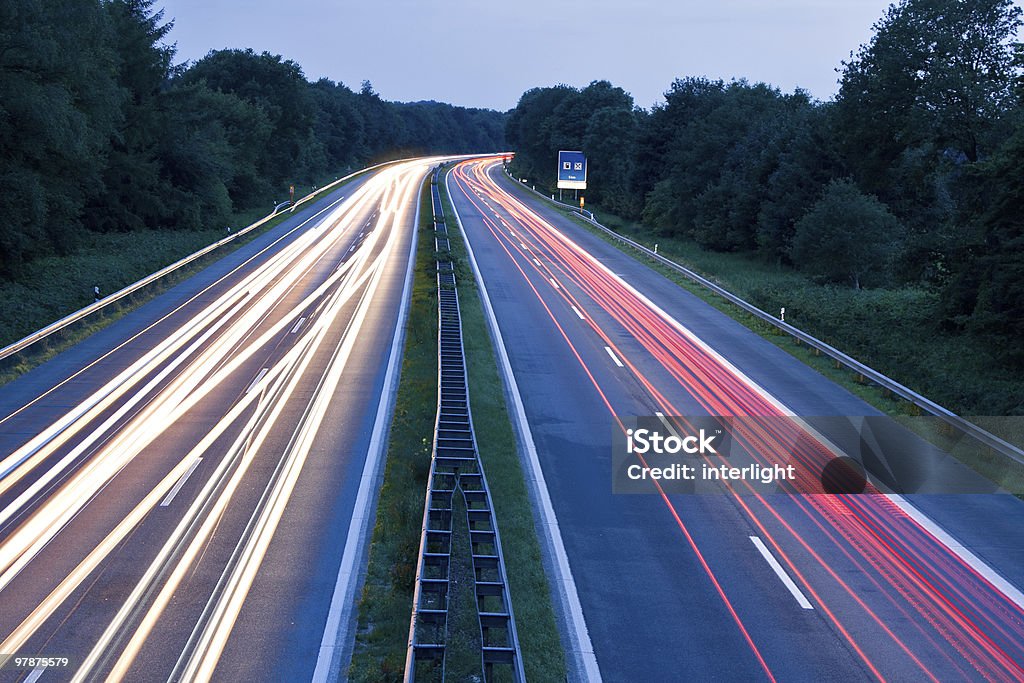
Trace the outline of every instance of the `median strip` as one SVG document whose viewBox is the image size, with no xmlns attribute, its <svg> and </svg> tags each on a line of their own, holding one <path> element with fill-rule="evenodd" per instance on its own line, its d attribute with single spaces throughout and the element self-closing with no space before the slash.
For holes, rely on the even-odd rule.
<svg viewBox="0 0 1024 683">
<path fill-rule="evenodd" d="M 453 227 L 445 236 L 434 229 L 428 184 L 422 194 L 415 274 L 404 358 L 362 597 L 358 607 L 357 635 L 348 676 L 351 681 L 401 680 L 405 668 L 425 492 L 430 471 L 432 440 L 436 421 L 438 365 L 438 311 L 436 285 L 435 249 L 449 241 L 460 305 L 463 341 L 475 436 L 493 500 L 493 511 L 500 524 L 508 586 L 516 621 L 526 680 L 566 680 L 565 658 L 555 621 L 550 589 L 543 567 L 531 505 L 475 281 L 468 267 L 463 237 Z M 475 609 L 468 620 L 452 617 L 455 622 L 468 624 L 463 634 L 479 633 Z M 445 212 L 452 212 L 442 180 L 439 187 Z M 461 496 L 455 495 L 452 515 L 462 518 L 458 504 Z M 461 527 L 453 528 L 456 544 L 463 534 Z"/>
</svg>

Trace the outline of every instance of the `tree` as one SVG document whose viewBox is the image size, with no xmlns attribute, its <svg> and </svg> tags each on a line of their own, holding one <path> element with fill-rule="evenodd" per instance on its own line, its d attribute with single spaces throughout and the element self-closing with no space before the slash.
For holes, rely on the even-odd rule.
<svg viewBox="0 0 1024 683">
<path fill-rule="evenodd" d="M 765 182 L 778 159 L 777 130 L 793 111 L 810 104 L 805 94 L 784 95 L 777 89 L 762 83 L 750 84 L 742 80 L 728 83 L 691 79 L 675 82 L 666 97 L 666 105 L 653 113 L 649 122 L 650 129 L 640 144 L 643 160 L 638 160 L 636 175 L 657 181 L 646 196 L 643 217 L 645 221 L 670 233 L 689 237 L 714 250 L 754 249 L 756 220 Z"/>
<path fill-rule="evenodd" d="M 837 133 L 831 113 L 832 105 L 816 105 L 799 109 L 789 122 L 788 137 L 782 146 L 776 166 L 767 179 L 763 198 L 757 216 L 757 250 L 769 259 L 779 262 L 789 260 L 796 223 L 818 199 L 831 180 L 848 175 L 836 143 Z"/>
<path fill-rule="evenodd" d="M 726 151 L 720 173 L 696 199 L 693 235 L 698 242 L 717 250 L 754 250 L 758 245 L 757 235 L 758 219 L 761 209 L 772 197 L 769 188 L 769 180 L 780 165 L 782 155 L 791 144 L 797 127 L 805 124 L 806 118 L 801 114 L 812 105 L 806 93 L 799 92 L 787 97 L 778 93 L 761 108 L 753 110 L 746 132 L 732 142 Z"/>
<path fill-rule="evenodd" d="M 878 284 L 884 279 L 896 248 L 895 236 L 899 233 L 899 223 L 886 207 L 873 196 L 863 194 L 852 180 L 833 180 L 825 190 L 822 196 L 796 224 L 792 248 L 792 260 L 800 268 L 822 280 L 830 282 L 846 282 L 858 290 L 864 285 Z"/>
<path fill-rule="evenodd" d="M 326 156 L 321 142 L 314 137 L 315 100 L 299 64 L 267 52 L 257 54 L 252 49 L 212 51 L 189 68 L 181 77 L 184 84 L 204 82 L 213 90 L 232 94 L 261 110 L 272 127 L 272 142 L 261 154 L 257 165 L 261 176 L 273 183 L 283 183 L 300 178 L 309 179 L 326 171 Z"/>
<path fill-rule="evenodd" d="M 113 49 L 117 57 L 117 80 L 125 96 L 117 127 L 110 140 L 110 150 L 103 176 L 104 192 L 94 198 L 87 209 L 87 221 L 90 227 L 101 230 L 128 231 L 167 223 L 177 207 L 167 203 L 168 196 L 162 183 L 162 164 L 159 154 L 162 136 L 166 134 L 166 117 L 162 107 L 162 95 L 170 75 L 174 49 L 163 45 L 163 40 L 172 28 L 172 23 L 163 23 L 163 10 L 153 11 L 154 0 L 112 0 L 105 4 Z"/>
<path fill-rule="evenodd" d="M 0 277 L 16 276 L 24 262 L 45 253 L 72 251 L 83 226 L 81 215 L 85 202 L 103 188 L 101 179 L 111 134 L 119 118 L 123 96 L 112 75 L 115 71 L 115 55 L 111 49 L 109 29 L 102 6 L 96 1 L 68 0 L 6 0 L 0 4 L 0 182 L 5 189 L 0 195 L 0 210 L 5 218 L 0 224 Z"/>
<path fill-rule="evenodd" d="M 552 154 L 551 129 L 555 110 L 566 100 L 575 96 L 577 90 L 565 85 L 559 85 L 554 87 L 544 88 L 534 88 L 523 93 L 516 107 L 510 112 L 505 129 L 505 137 L 510 147 L 517 152 L 513 165 L 517 172 L 528 177 L 535 178 L 553 175 L 557 161 L 557 148 Z"/>
<path fill-rule="evenodd" d="M 633 170 L 635 141 L 637 128 L 636 114 L 631 109 L 609 106 L 594 111 L 589 119 L 581 147 L 588 160 L 588 194 L 592 200 L 608 210 L 618 214 L 631 215 L 636 212 L 636 199 L 629 186 Z"/>
<path fill-rule="evenodd" d="M 953 267 L 952 277 L 942 292 L 947 320 L 987 341 L 995 356 L 1018 367 L 1024 367 L 1024 125 L 989 160 L 970 169 L 964 181 L 966 200 L 964 221 L 969 237 Z"/>
<path fill-rule="evenodd" d="M 851 150 L 865 157 L 866 169 L 885 170 L 904 148 L 930 142 L 940 151 L 961 154 L 972 163 L 998 143 L 993 134 L 1001 117 L 1013 104 L 1014 67 L 1012 42 L 1021 22 L 1021 9 L 1010 0 L 900 0 L 874 27 L 876 34 L 845 66 L 837 101 L 848 131 Z"/>
</svg>

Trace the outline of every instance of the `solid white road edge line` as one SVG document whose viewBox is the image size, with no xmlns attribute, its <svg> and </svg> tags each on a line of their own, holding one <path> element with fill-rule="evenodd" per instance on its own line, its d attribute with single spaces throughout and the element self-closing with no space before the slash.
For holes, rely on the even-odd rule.
<svg viewBox="0 0 1024 683">
<path fill-rule="evenodd" d="M 947 547 L 1019 607 L 1024 608 L 1024 594 L 989 565 L 923 513 L 910 502 L 898 494 L 884 494 L 905 513 L 923 527 L 941 543 Z"/>
<path fill-rule="evenodd" d="M 449 186 L 450 175 L 445 175 L 445 183 L 457 224 L 462 233 L 468 257 L 477 285 L 508 397 L 511 402 L 515 417 L 514 421 L 523 458 L 529 470 L 524 473 L 538 507 L 553 555 L 554 583 L 553 589 L 565 602 L 565 616 L 569 629 L 568 637 L 576 652 L 566 653 L 575 658 L 581 680 L 598 682 L 602 680 L 560 531 L 533 438 L 525 413 L 525 409 L 485 284 L 467 233 L 464 228 Z"/>
<path fill-rule="evenodd" d="M 324 683 L 341 678 L 342 657 L 350 645 L 348 637 L 343 635 L 356 607 L 356 590 L 360 573 L 357 559 L 364 558 L 374 511 L 370 508 L 375 498 L 397 386 L 413 279 L 417 237 L 420 215 L 419 192 L 416 192 L 416 205 L 407 272 L 387 368 L 368 450 L 345 543 L 343 555 L 312 679 L 312 683 Z"/>
<path fill-rule="evenodd" d="M 749 536 L 750 539 L 777 576 L 803 609 L 808 610 L 814 609 L 812 605 L 790 577 L 758 536 Z"/>
</svg>

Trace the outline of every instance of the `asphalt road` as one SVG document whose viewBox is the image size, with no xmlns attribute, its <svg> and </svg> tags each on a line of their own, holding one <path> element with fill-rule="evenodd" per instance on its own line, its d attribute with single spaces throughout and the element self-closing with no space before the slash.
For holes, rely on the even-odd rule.
<svg viewBox="0 0 1024 683">
<path fill-rule="evenodd" d="M 822 494 L 822 473 L 836 455 L 864 450 L 864 431 L 851 427 L 863 415 L 879 421 L 878 411 L 642 264 L 613 247 L 506 178 L 496 161 L 460 164 L 448 177 L 451 194 L 488 293 L 556 519 L 546 518 L 538 502 L 538 527 L 557 525 L 585 623 L 584 637 L 572 613 L 573 596 L 563 595 L 563 630 L 579 676 L 586 670 L 589 649 L 604 680 L 1021 680 L 1024 668 L 1024 530 L 1019 523 L 1024 506 L 1013 496 L 981 493 L 971 472 L 905 434 L 901 442 L 948 483 L 976 493 L 925 495 L 913 492 L 944 489 L 906 485 L 915 477 L 875 478 L 861 495 Z M 670 493 L 649 484 L 646 495 L 613 494 L 612 436 L 621 438 L 630 417 L 667 416 L 754 416 L 749 452 L 766 463 L 797 463 L 800 480 L 767 494 L 739 483 L 704 494 Z M 808 425 L 790 418 L 794 415 L 848 417 Z"/>
<path fill-rule="evenodd" d="M 0 654 L 68 658 L 66 668 L 4 668 L 0 680 L 305 680 L 339 671 L 350 643 L 355 582 L 378 470 L 380 437 L 392 399 L 402 319 L 407 295 L 419 188 L 434 159 L 394 165 L 352 181 L 300 210 L 277 227 L 105 329 L 0 390 Z"/>
</svg>

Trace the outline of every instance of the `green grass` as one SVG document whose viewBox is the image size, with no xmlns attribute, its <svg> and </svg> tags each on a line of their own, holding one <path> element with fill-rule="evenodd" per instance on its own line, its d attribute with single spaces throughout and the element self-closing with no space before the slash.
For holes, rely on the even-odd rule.
<svg viewBox="0 0 1024 683">
<path fill-rule="evenodd" d="M 109 295 L 227 236 L 226 225 L 202 231 L 149 230 L 126 233 L 86 233 L 75 252 L 67 255 L 42 257 L 26 265 L 24 272 L 17 280 L 0 282 L 0 347 L 10 344 L 92 303 L 94 285 L 100 286 L 102 295 Z M 285 212 L 272 220 L 138 291 L 63 329 L 16 355 L 0 361 L 0 385 L 14 379 L 103 328 L 276 226 L 292 214 Z M 237 213 L 230 223 L 234 233 L 266 215 L 262 209 Z M 296 186 L 296 197 L 313 191 L 312 186 Z"/>
<path fill-rule="evenodd" d="M 595 208 L 601 224 L 650 248 L 658 245 L 658 253 L 696 272 L 773 315 L 785 305 L 787 321 L 961 415 L 1010 415 L 1015 417 L 969 417 L 973 422 L 1017 446 L 1024 445 L 1024 421 L 1018 417 L 1024 410 L 1024 382 L 990 363 L 987 352 L 962 335 L 931 333 L 938 303 L 936 295 L 919 288 L 857 290 L 817 284 L 791 268 L 767 263 L 749 254 L 711 252 L 690 241 L 657 235 L 647 228 Z M 555 210 L 572 217 L 588 231 L 640 261 L 729 316 L 884 413 L 891 416 L 1008 491 L 1024 498 L 1024 466 L 980 443 L 954 433 L 938 418 L 923 418 L 919 408 L 854 373 L 773 326 L 669 268 L 600 231 L 566 207 Z M 517 183 L 509 181 L 524 198 L 542 201 Z"/>
<path fill-rule="evenodd" d="M 433 256 L 434 230 L 428 185 L 421 199 L 414 278 L 401 374 L 389 439 L 388 451 L 369 553 L 368 567 L 357 619 L 358 627 L 352 661 L 348 674 L 350 680 L 372 682 L 401 681 L 404 670 L 424 502 L 437 406 L 437 323 L 436 268 Z"/>
<path fill-rule="evenodd" d="M 449 573 L 449 595 L 446 641 L 445 680 L 450 683 L 471 683 L 483 681 L 483 665 L 481 657 L 481 635 L 478 618 L 475 591 L 475 581 L 467 506 L 461 487 L 457 487 L 452 498 L 452 542 Z"/>
<path fill-rule="evenodd" d="M 365 582 L 359 608 L 356 642 L 348 677 L 354 681 L 397 681 L 402 679 L 411 614 L 420 530 L 436 412 L 437 380 L 437 324 L 436 271 L 429 188 L 421 196 L 421 211 L 412 299 L 403 364 Z M 530 681 L 565 681 L 565 664 L 526 487 L 480 300 L 448 200 L 444 200 L 461 307 L 473 423 L 491 493 L 501 539 L 526 674 Z M 472 577 L 464 503 L 457 494 L 453 506 L 453 545 L 447 667 L 448 681 L 479 680 L 479 631 L 473 604 Z"/>
<path fill-rule="evenodd" d="M 457 227 L 450 200 L 441 184 L 442 199 L 446 215 L 458 287 L 474 429 L 492 498 L 504 556 L 526 677 L 530 681 L 564 681 L 566 673 L 565 659 L 556 624 L 548 580 L 544 571 L 532 508 L 504 396 L 504 388 L 500 377 L 476 282 L 470 269 L 463 239 Z"/>
</svg>

